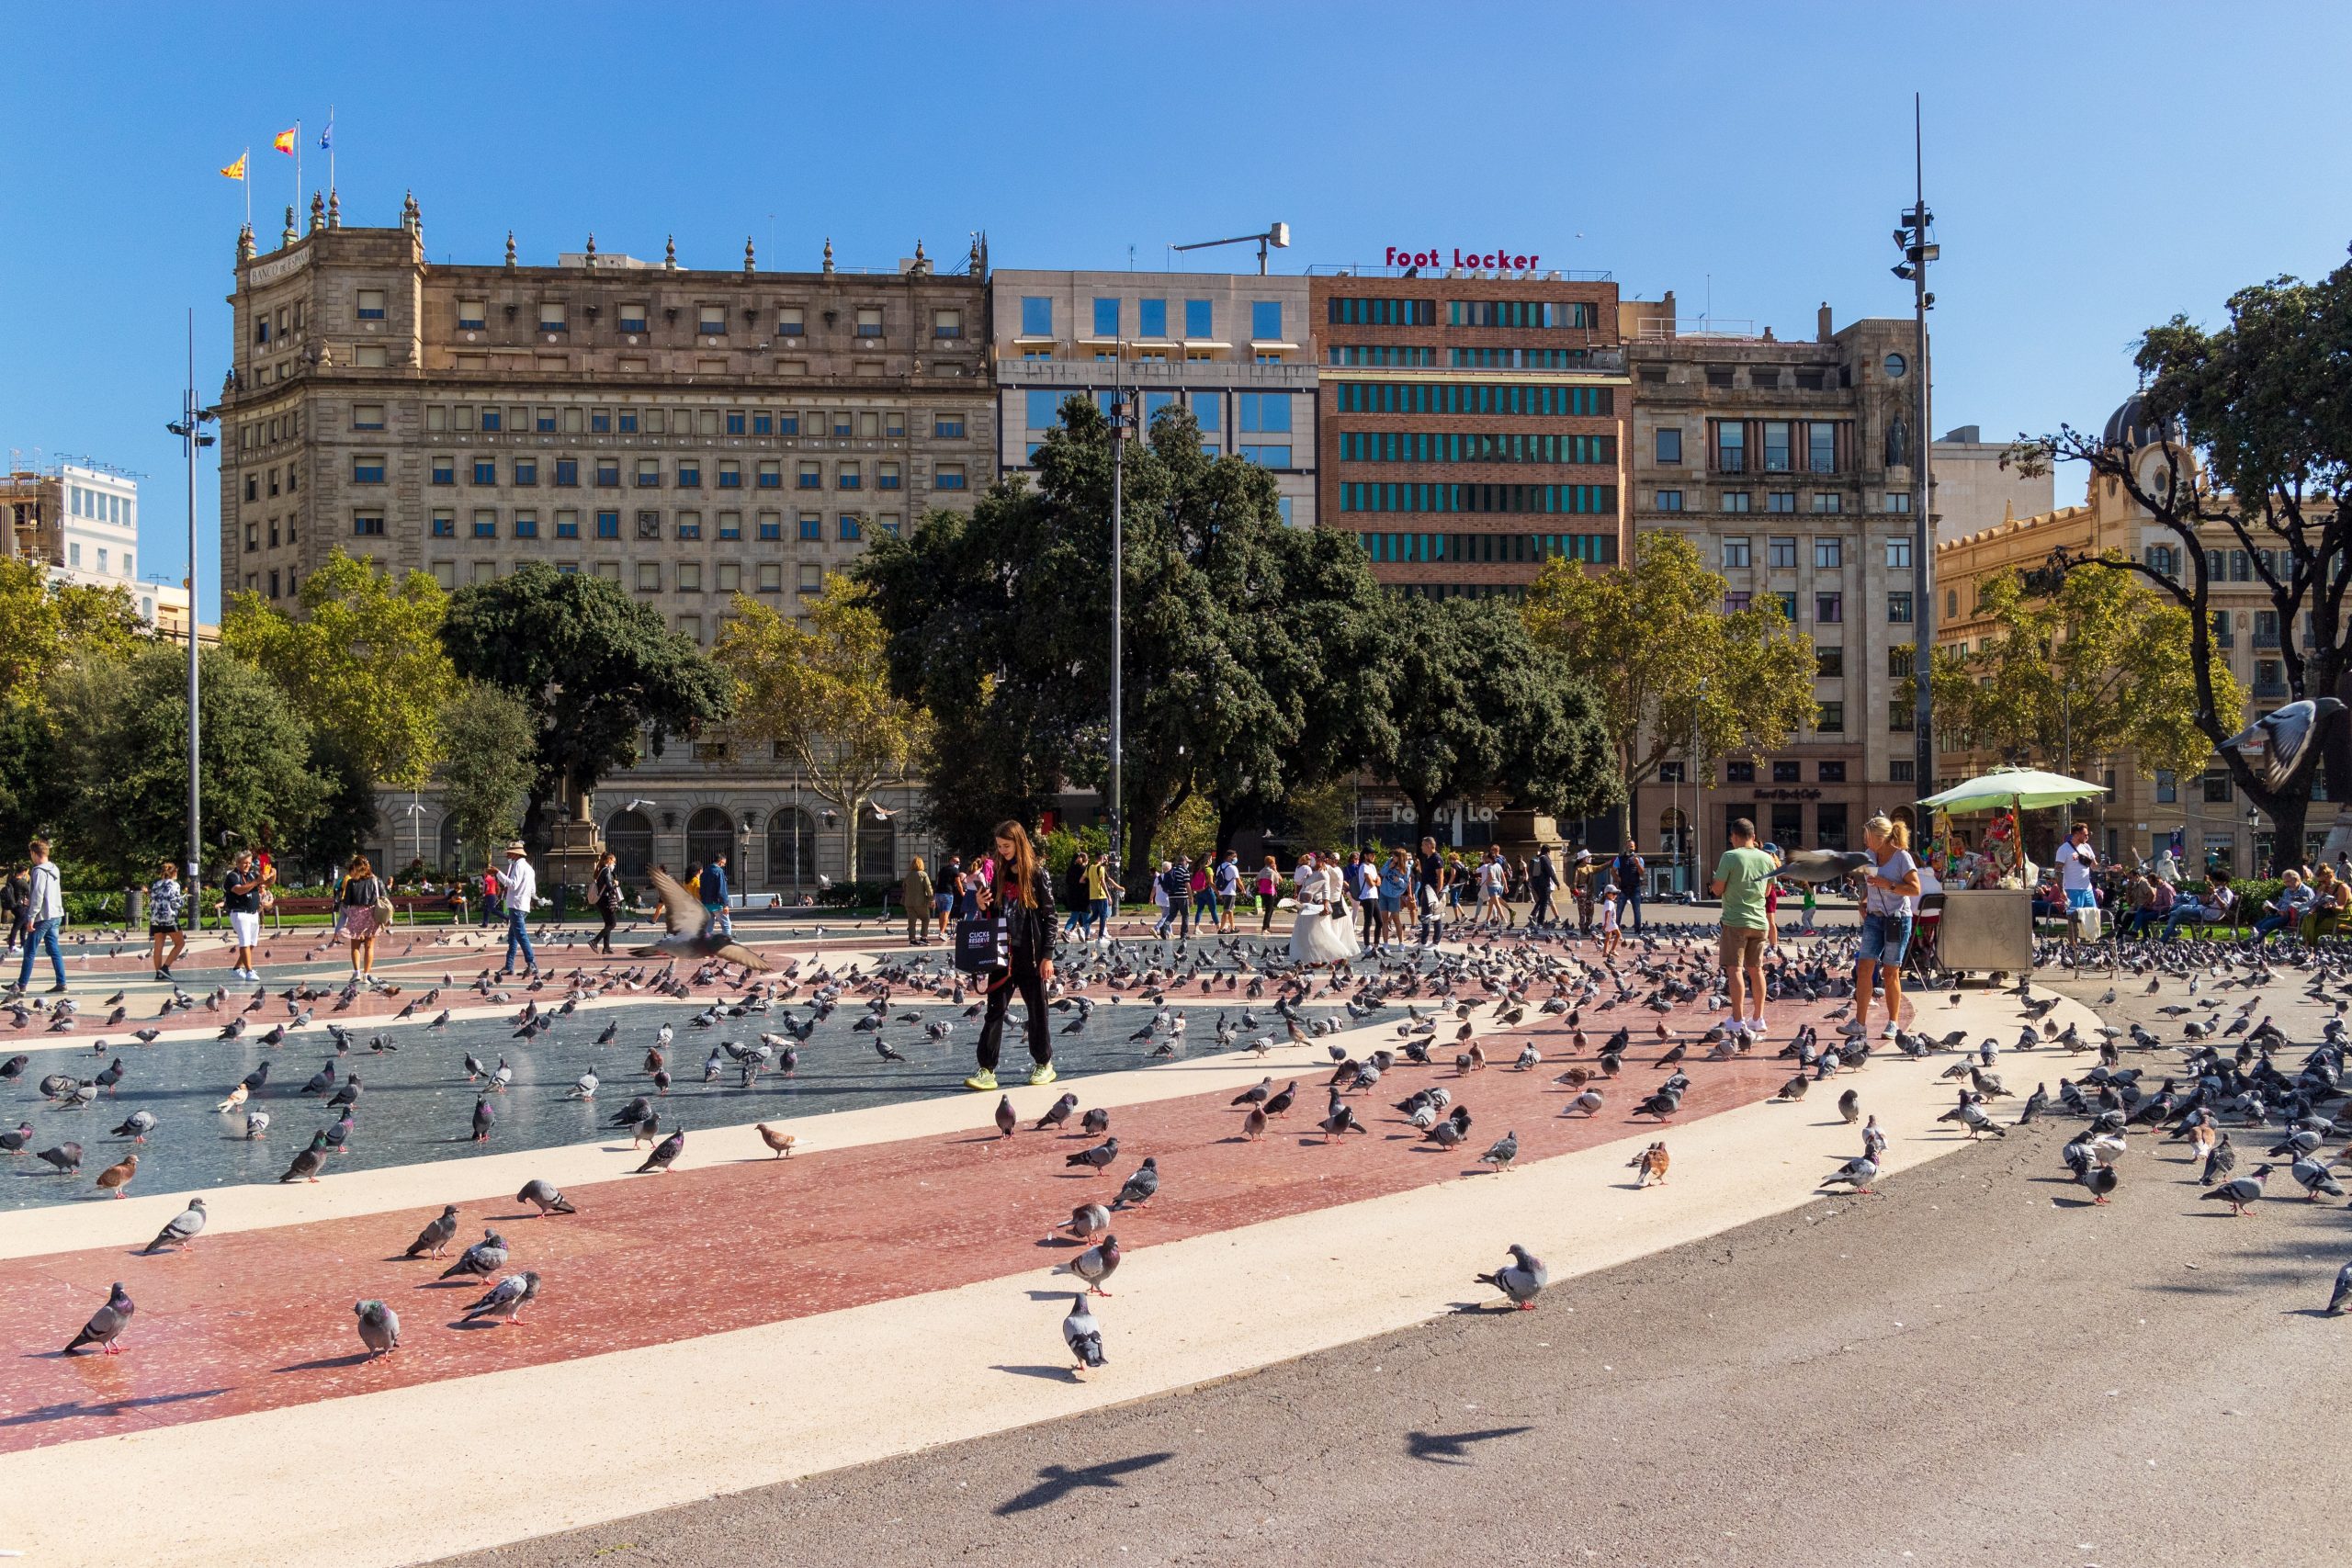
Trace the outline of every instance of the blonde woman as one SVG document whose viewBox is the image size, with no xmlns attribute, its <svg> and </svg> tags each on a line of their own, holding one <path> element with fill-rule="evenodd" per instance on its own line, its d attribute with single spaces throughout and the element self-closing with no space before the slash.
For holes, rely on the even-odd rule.
<svg viewBox="0 0 2352 1568">
<path fill-rule="evenodd" d="M 1919 866 L 1908 850 L 1908 826 L 1879 814 L 1864 824 L 1864 843 L 1875 864 L 1865 874 L 1864 911 L 1857 967 L 1855 1017 L 1858 1035 L 1868 1037 L 1868 1013 L 1874 982 L 1883 987 L 1885 1018 L 1881 1037 L 1892 1039 L 1896 1032 L 1902 1008 L 1900 972 L 1911 936 L 1920 892 Z"/>
</svg>

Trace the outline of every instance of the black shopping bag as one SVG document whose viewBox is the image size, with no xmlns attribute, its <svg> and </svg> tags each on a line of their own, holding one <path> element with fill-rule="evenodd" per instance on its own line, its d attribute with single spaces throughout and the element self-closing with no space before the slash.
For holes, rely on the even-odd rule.
<svg viewBox="0 0 2352 1568">
<path fill-rule="evenodd" d="M 978 976 L 989 976 L 1009 969 L 1009 930 L 1007 919 L 1001 914 L 990 914 L 957 919 L 954 935 L 953 963 L 958 971 Z"/>
</svg>

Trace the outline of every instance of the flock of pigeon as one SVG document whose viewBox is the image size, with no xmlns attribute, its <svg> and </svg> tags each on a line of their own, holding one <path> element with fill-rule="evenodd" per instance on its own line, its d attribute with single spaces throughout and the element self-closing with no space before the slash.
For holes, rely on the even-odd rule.
<svg viewBox="0 0 2352 1568">
<path fill-rule="evenodd" d="M 1331 1045 L 1315 1134 L 1325 1143 L 1370 1132 L 1365 1107 L 1382 1083 L 1423 1070 L 1429 1076 L 1391 1104 L 1420 1138 L 1445 1149 L 1469 1141 L 1474 1118 L 1457 1095 L 1462 1080 L 1491 1065 L 1527 1073 L 1546 1064 L 1545 1047 L 1531 1033 L 1507 1060 L 1489 1064 L 1484 1038 L 1498 1030 L 1544 1026 L 1568 1117 L 1598 1117 L 1615 1093 L 1627 1055 L 1638 1047 L 1652 1071 L 1623 1108 L 1635 1120 L 1671 1124 L 1697 1068 L 1761 1048 L 1747 1032 L 1668 1021 L 1720 1018 L 1725 1003 L 1712 943 L 1696 929 L 1641 937 L 1607 961 L 1566 932 L 1530 933 L 1464 946 L 1368 957 L 1328 969 L 1290 967 L 1280 948 L 1243 938 L 1071 950 L 1057 972 L 1051 1004 L 1065 1034 L 1084 1032 L 1103 1005 L 1149 1005 L 1149 1020 L 1125 1041 L 1163 1060 L 1185 1051 L 1193 1015 L 1215 1013 L 1203 1043 L 1263 1054 L 1344 1029 L 1392 1023 L 1394 1042 L 1359 1055 Z M 2309 1198 L 2345 1196 L 2321 1145 L 2352 1129 L 2335 1119 L 2345 1109 L 2346 1000 L 2352 994 L 2341 958 L 2287 960 L 2306 971 L 2314 1001 L 2334 999 L 2322 1039 L 2299 1049 L 2263 1010 L 2279 962 L 2258 949 L 2154 946 L 2126 956 L 2159 995 L 2169 981 L 2188 998 L 2157 1010 L 2181 1022 L 2177 1045 L 2136 1024 L 2062 1029 L 2051 1019 L 2058 998 L 2021 982 L 2019 1033 L 2007 1045 L 1930 1022 L 1935 992 L 1915 991 L 1916 1025 L 1874 1041 L 1852 1017 L 1849 944 L 1842 936 L 1774 954 L 1767 971 L 1775 999 L 1837 1004 L 1796 1032 L 1777 1055 L 1792 1066 L 1776 1100 L 1802 1099 L 1883 1057 L 1950 1057 L 1957 1100 L 1939 1120 L 1973 1139 L 2006 1137 L 2012 1125 L 2078 1118 L 2086 1125 L 2064 1144 L 2062 1160 L 2096 1203 L 2106 1203 L 2120 1184 L 2119 1160 L 2134 1131 L 2162 1135 L 2199 1165 L 2206 1196 L 2245 1214 L 2282 1163 Z M 857 1008 L 854 1032 L 865 1034 L 881 1062 L 906 1061 L 886 1032 L 943 1047 L 984 1008 L 966 980 L 928 952 L 839 971 L 797 964 L 756 978 L 743 971 L 741 997 L 704 1002 L 687 1027 L 715 1031 L 702 1082 L 732 1072 L 746 1089 L 768 1073 L 793 1074 L 815 1026 L 836 1011 Z M 1084 1247 L 1057 1269 L 1085 1288 L 1074 1293 L 1061 1330 L 1079 1371 L 1106 1364 L 1102 1325 L 1090 1300 L 1103 1296 L 1122 1257 L 1114 1214 L 1145 1209 L 1160 1194 L 1162 1174 L 1154 1156 L 1125 1174 L 1111 1203 L 1079 1203 L 1050 1236 Z M 641 993 L 687 1001 L 726 982 L 727 968 L 707 957 L 692 976 L 650 965 L 572 972 L 551 1006 L 528 994 L 508 1021 L 524 1045 L 598 997 Z M 632 1134 L 639 1175 L 670 1170 L 684 1149 L 685 1133 L 664 1126 L 675 1026 L 663 1022 L 645 1047 L 638 1092 L 609 1121 Z M 466 1318 L 519 1323 L 540 1275 L 509 1266 L 508 1243 L 493 1229 L 442 1276 L 487 1285 Z M 303 1086 L 336 1120 L 312 1134 L 280 1180 L 314 1180 L 348 1140 L 365 1091 L 361 1076 L 329 1062 Z M 1069 1092 L 1030 1129 L 1076 1132 L 1090 1144 L 1066 1156 L 1068 1165 L 1108 1173 L 1122 1163 L 1102 1107 L 1080 1111 Z M 1860 1126 L 1861 1150 L 1821 1184 L 1874 1193 L 1888 1138 L 1849 1083 L 1838 1095 L 1842 1120 Z M 2006 1121 L 2006 1102 L 2018 1099 L 2001 1080 L 2003 1050 L 2093 1057 L 2086 1072 L 2035 1088 Z M 277 1044 L 349 1006 L 357 988 L 290 987 L 279 997 L 288 1014 L 256 1039 Z M 1232 1100 L 1255 1141 L 1295 1111 L 1306 1081 L 1268 1077 Z M 469 1133 L 487 1141 L 514 1073 L 505 1058 L 463 1058 L 465 1081 L 479 1085 Z M 1532 1309 L 1549 1275 L 1523 1247 L 1480 1280 L 1517 1309 Z M 113 1094 L 128 1074 L 119 1055 L 89 1079 L 52 1073 L 40 1083 L 44 1096 L 62 1108 Z M 120 1283 L 68 1348 L 118 1349 L 135 1306 Z M 266 1060 L 230 1089 L 217 1110 L 266 1134 Z M 69 1140 L 40 1149 L 30 1122 L 0 1134 L 0 1154 L 31 1154 L 62 1173 L 76 1171 L 83 1150 Z M 370 1357 L 401 1344 L 399 1314 L 380 1299 L 354 1305 L 359 1338 Z M 130 1032 L 142 1046 L 177 1014 L 220 1013 L 233 1000 L 223 989 L 199 1000 L 175 988 L 152 1026 Z M 205 1228 L 203 1199 L 193 1199 L 145 1250 L 188 1247 Z M 406 1256 L 438 1259 L 460 1227 L 455 1205 L 433 1221 Z M 1639 1187 L 1664 1183 L 1671 1162 L 1665 1141 L 1652 1142 L 1631 1160 Z M 351 1029 L 323 1021 L 337 1056 L 398 1049 L 383 1033 L 361 1043 Z M 534 1179 L 516 1196 L 544 1214 L 577 1213 L 552 1184 Z M 448 998 L 466 1001 L 447 974 L 397 1017 L 422 1018 Z M 269 1008 L 258 989 L 218 1030 L 240 1039 Z M 2230 1133 L 2256 1131 L 2269 1159 L 2242 1175 Z M 1492 1140 L 1476 1158 L 1507 1171 L 1521 1151 L 1513 1131 Z M 136 1146 L 96 1182 L 119 1198 L 137 1174 Z M 115 1130 L 137 1145 L 157 1129 L 153 1114 L 136 1111 Z M 469 988 L 481 1006 L 517 1000 L 485 972 Z M 2352 1263 L 2338 1276 L 2331 1311 L 2352 1305 Z M 566 1092 L 593 1100 L 605 1087 L 593 1067 Z M 999 1100 L 994 1121 L 1010 1138 L 1020 1129 L 1009 1096 Z M 52 1009 L 45 1027 L 59 1032 L 80 1024 L 68 1003 Z M 796 1140 L 762 1122 L 757 1130 L 776 1158 Z M 961 1007 L 960 1019 L 907 1007 L 913 1000 Z M 28 1057 L 0 1061 L 0 1080 L 20 1077 Z M 14 1022 L 30 1028 L 37 1004 L 17 1004 Z M 423 1026 L 430 1033 L 447 1025 L 445 1006 Z M 596 1043 L 620 1049 L 616 1023 Z"/>
</svg>

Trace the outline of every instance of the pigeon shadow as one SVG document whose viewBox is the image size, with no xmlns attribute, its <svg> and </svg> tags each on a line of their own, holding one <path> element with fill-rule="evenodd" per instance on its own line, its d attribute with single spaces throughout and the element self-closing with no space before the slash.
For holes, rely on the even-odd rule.
<svg viewBox="0 0 2352 1568">
<path fill-rule="evenodd" d="M 216 1397 L 228 1392 L 226 1386 L 178 1393 L 91 1402 L 74 1401 L 44 1405 L 0 1417 L 0 1428 L 80 1418 L 109 1416 L 141 1408 Z"/>
<path fill-rule="evenodd" d="M 482 1316 L 451 1321 L 444 1325 L 451 1330 L 462 1332 L 498 1328 L 507 1325 L 502 1320 Z"/>
<path fill-rule="evenodd" d="M 1000 1517 L 1043 1508 L 1080 1489 L 1114 1490 L 1125 1485 L 1120 1477 L 1160 1465 L 1176 1457 L 1170 1451 L 1161 1451 L 1077 1468 L 1050 1464 L 1038 1472 L 1038 1483 L 992 1510 Z"/>
<path fill-rule="evenodd" d="M 995 1364 L 989 1369 L 1010 1374 L 1057 1382 L 1080 1382 L 1074 1368 L 1055 1366 Z"/>
<path fill-rule="evenodd" d="M 278 1373 L 332 1370 L 359 1365 L 371 1359 L 371 1353 L 364 1349 L 341 1356 L 322 1358 L 274 1369 Z"/>
<path fill-rule="evenodd" d="M 1432 1433 L 1416 1430 L 1407 1434 L 1406 1451 L 1408 1457 L 1433 1463 L 1455 1465 L 1470 1464 L 1469 1445 L 1498 1439 L 1525 1433 L 1533 1429 L 1528 1425 L 1447 1434 Z"/>
</svg>

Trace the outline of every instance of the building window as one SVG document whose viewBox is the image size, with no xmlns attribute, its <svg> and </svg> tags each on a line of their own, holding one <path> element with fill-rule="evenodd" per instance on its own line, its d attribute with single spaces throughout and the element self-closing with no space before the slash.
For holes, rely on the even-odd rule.
<svg viewBox="0 0 2352 1568">
<path fill-rule="evenodd" d="M 1728 760 L 1725 764 L 1725 779 L 1728 784 L 1753 784 L 1756 779 L 1756 763 L 1750 760 Z"/>
<path fill-rule="evenodd" d="M 1909 625 L 1914 621 L 1913 594 L 1907 591 L 1890 592 L 1887 597 L 1887 620 L 1889 624 Z"/>
<path fill-rule="evenodd" d="M 705 304 L 698 308 L 697 334 L 705 336 L 724 336 L 727 332 L 727 314 L 725 305 Z"/>
<path fill-rule="evenodd" d="M 539 304 L 537 314 L 539 330 L 546 333 L 561 333 L 567 331 L 567 309 L 565 303 L 560 301 L 544 301 Z"/>
<path fill-rule="evenodd" d="M 639 561 L 637 567 L 637 587 L 639 592 L 658 592 L 662 586 L 661 566 L 658 562 Z"/>
<path fill-rule="evenodd" d="M 1238 449 L 1238 455 L 1244 460 L 1265 468 L 1288 469 L 1293 467 L 1294 447 L 1286 445 L 1242 445 Z"/>
<path fill-rule="evenodd" d="M 718 465 L 717 484 L 719 489 L 740 489 L 741 480 L 740 463 L 733 460 L 721 460 Z"/>
<path fill-rule="evenodd" d="M 1821 624 L 1835 624 L 1842 622 L 1842 594 L 1838 592 L 1817 592 L 1815 596 L 1815 621 Z"/>
<path fill-rule="evenodd" d="M 1957 606 L 1958 601 L 1957 591 L 1953 589 L 1946 589 L 1946 604 L 1944 613 L 1947 621 L 1953 621 L 1958 619 Z"/>
<path fill-rule="evenodd" d="M 1770 781 L 1775 784 L 1795 784 L 1801 782 L 1801 763 L 1795 761 L 1775 761 L 1770 765 Z"/>
<path fill-rule="evenodd" d="M 758 539 L 773 542 L 780 541 L 784 536 L 780 514 L 773 513 L 761 513 L 757 518 Z"/>
<path fill-rule="evenodd" d="M 662 537 L 661 513 L 651 510 L 640 510 L 636 516 L 636 537 L 641 541 L 656 541 Z"/>
<path fill-rule="evenodd" d="M 454 537 L 456 534 L 454 510 L 437 509 L 432 512 L 430 519 L 430 531 L 433 537 Z"/>
<path fill-rule="evenodd" d="M 901 466 L 895 462 L 876 462 L 876 488 L 880 490 L 894 491 L 901 488 Z"/>
<path fill-rule="evenodd" d="M 471 463 L 471 483 L 477 487 L 493 487 L 498 483 L 495 459 L 477 457 Z"/>
<path fill-rule="evenodd" d="M 699 458 L 683 457 L 678 460 L 676 481 L 678 487 L 684 489 L 699 489 L 701 485 L 701 467 Z"/>
<path fill-rule="evenodd" d="M 1658 429 L 1656 433 L 1656 461 L 1660 464 L 1680 464 L 1682 460 L 1682 431 L 1678 427 Z"/>
<path fill-rule="evenodd" d="M 636 468 L 635 481 L 637 488 L 660 488 L 662 481 L 661 467 L 658 458 L 639 458 Z"/>
<path fill-rule="evenodd" d="M 2172 770 L 2157 770 L 2154 783 L 2155 799 L 2158 804 L 2177 804 L 2178 794 L 2177 776 Z"/>
<path fill-rule="evenodd" d="M 1102 338 L 1115 338 L 1120 335 L 1121 302 L 1117 298 L 1095 298 L 1092 301 L 1093 335 Z"/>
<path fill-rule="evenodd" d="M 1883 511 L 1894 513 L 1908 513 L 1911 510 L 1911 497 L 1910 492 L 1885 492 L 1883 499 Z"/>
<path fill-rule="evenodd" d="M 854 491 L 862 488 L 862 468 L 860 463 L 854 461 L 843 461 L 837 466 L 836 488 L 844 491 Z"/>
<path fill-rule="evenodd" d="M 1910 760 L 1891 760 L 1889 765 L 1889 783 L 1909 784 L 1916 782 L 1916 762 Z"/>
<path fill-rule="evenodd" d="M 577 540 L 581 536 L 578 512 L 571 510 L 559 510 L 555 514 L 555 536 L 560 539 Z"/>
<path fill-rule="evenodd" d="M 884 334 L 883 309 L 876 307 L 865 307 L 857 309 L 855 326 L 856 336 L 861 339 L 880 339 Z"/>
<path fill-rule="evenodd" d="M 1716 422 L 1716 468 L 1721 473 L 1741 473 L 1747 471 L 1745 427 L 1739 421 Z"/>
<path fill-rule="evenodd" d="M 1824 647 L 1815 645 L 1816 679 L 1831 679 L 1841 678 L 1843 673 L 1842 647 Z"/>
<path fill-rule="evenodd" d="M 1720 493 L 1718 511 L 1729 513 L 1747 513 L 1751 510 L 1750 503 L 1751 498 L 1748 491 L 1724 491 Z"/>
<path fill-rule="evenodd" d="M 1899 645 L 1887 648 L 1887 669 L 1890 679 L 1898 680 L 1908 678 L 1913 672 L 1916 661 L 1916 649 L 1909 645 Z"/>
<path fill-rule="evenodd" d="M 1914 704 L 1901 701 L 1891 701 L 1888 720 L 1888 730 L 1895 732 L 1914 732 L 1916 724 L 1916 708 Z"/>
<path fill-rule="evenodd" d="M 804 461 L 798 465 L 797 475 L 797 488 L 803 490 L 821 490 L 821 465 L 813 461 Z"/>
<path fill-rule="evenodd" d="M 386 291 L 381 289 L 363 289 L 356 290 L 356 314 L 360 321 L 380 321 L 386 318 Z"/>
<path fill-rule="evenodd" d="M 762 460 L 758 466 L 755 481 L 758 489 L 774 490 L 782 488 L 781 464 L 775 460 Z"/>
<path fill-rule="evenodd" d="M 957 463 L 951 464 L 942 463 L 934 468 L 934 489 L 960 491 L 966 488 L 966 472 L 964 465 Z M 893 484 L 885 488 L 896 488 Z"/>
<path fill-rule="evenodd" d="M 1816 514 L 1842 513 L 1842 496 L 1835 492 L 1815 492 L 1812 497 L 1811 509 Z"/>
<path fill-rule="evenodd" d="M 742 536 L 741 513 L 736 512 L 724 512 L 718 514 L 717 523 L 717 537 L 723 541 L 740 541 Z"/>
<path fill-rule="evenodd" d="M 492 539 L 497 536 L 497 513 L 491 509 L 478 509 L 472 513 L 471 527 L 471 536 L 477 539 Z"/>
<path fill-rule="evenodd" d="M 1833 701 L 1820 703 L 1816 728 L 1819 733 L 1829 734 L 1842 733 L 1845 728 L 1843 702 Z"/>
<path fill-rule="evenodd" d="M 1912 564 L 1912 541 L 1909 537 L 1891 536 L 1884 539 L 1885 566 L 1889 570 L 1910 570 Z"/>
<path fill-rule="evenodd" d="M 1661 490 L 1655 493 L 1655 509 L 1663 512 L 1679 513 L 1684 510 L 1684 492 L 1679 490 Z"/>
<path fill-rule="evenodd" d="M 801 307 L 785 307 L 778 310 L 775 331 L 780 337 L 800 337 L 805 335 L 805 309 Z"/>
<path fill-rule="evenodd" d="M 382 454 L 355 456 L 352 460 L 352 482 L 356 485 L 382 485 L 385 481 L 386 458 Z"/>
<path fill-rule="evenodd" d="M 815 513 L 803 513 L 798 515 L 798 537 L 803 541 L 819 541 L 822 540 L 821 514 Z"/>
<path fill-rule="evenodd" d="M 1847 778 L 1846 762 L 1842 760 L 1821 761 L 1817 765 L 1817 782 L 1825 784 L 1844 784 Z"/>
<path fill-rule="evenodd" d="M 837 525 L 838 538 L 844 542 L 854 542 L 862 540 L 863 535 L 862 520 L 856 514 L 844 512 L 839 515 Z"/>
<path fill-rule="evenodd" d="M 1732 590 L 1725 592 L 1724 610 L 1725 615 L 1737 615 L 1747 613 L 1751 607 L 1753 598 L 1749 590 Z"/>
<path fill-rule="evenodd" d="M 534 511 L 519 511 L 515 513 L 513 525 L 513 536 L 517 538 L 537 538 L 538 535 L 537 513 Z"/>
<path fill-rule="evenodd" d="M 1053 302 L 1050 297 L 1023 297 L 1021 303 L 1021 335 L 1032 337 L 1050 337 L 1053 333 Z"/>
<path fill-rule="evenodd" d="M 966 423 L 963 415 L 959 414 L 941 414 L 934 417 L 933 436 L 939 439 L 962 439 L 966 433 Z"/>
<path fill-rule="evenodd" d="M 623 409 L 618 411 L 616 417 L 617 432 L 621 434 L 637 434 L 639 427 L 639 419 L 638 412 L 632 409 Z"/>
<path fill-rule="evenodd" d="M 1842 537 L 1825 536 L 1815 539 L 1815 566 L 1820 570 L 1838 570 L 1842 568 Z"/>
<path fill-rule="evenodd" d="M 354 515 L 354 532 L 356 536 L 366 537 L 385 536 L 385 521 L 381 513 L 361 513 Z M 100 565 L 103 570 L 104 561 L 102 558 Z"/>
<path fill-rule="evenodd" d="M 1794 570 L 1797 564 L 1797 542 L 1794 536 L 1769 536 L 1767 568 L 1778 570 Z"/>
<path fill-rule="evenodd" d="M 1747 536 L 1724 536 L 1722 541 L 1722 562 L 1724 569 L 1747 569 L 1751 564 L 1751 539 Z"/>
<path fill-rule="evenodd" d="M 678 513 L 675 526 L 676 537 L 683 541 L 699 540 L 702 536 L 701 513 L 688 511 Z"/>
<path fill-rule="evenodd" d="M 1258 300 L 1251 304 L 1251 334 L 1253 341 L 1272 343 L 1283 341 L 1283 305 L 1281 301 Z"/>
<path fill-rule="evenodd" d="M 1292 399 L 1290 393 L 1257 393 L 1244 392 L 1239 395 L 1240 429 L 1246 433 L 1266 432 L 1287 433 L 1292 432 Z"/>
<path fill-rule="evenodd" d="M 694 561 L 677 563 L 675 570 L 675 589 L 682 592 L 699 592 L 702 589 L 702 577 L 701 563 Z"/>
<path fill-rule="evenodd" d="M 641 334 L 647 331 L 647 305 L 641 302 L 625 302 L 619 306 L 617 312 L 619 328 L 624 333 Z"/>
<path fill-rule="evenodd" d="M 599 488 L 616 488 L 621 484 L 619 461 L 616 458 L 598 457 L 594 471 L 594 483 Z"/>
<path fill-rule="evenodd" d="M 1208 299 L 1191 299 L 1184 301 L 1183 317 L 1185 338 L 1196 340 L 1211 339 L 1214 335 L 1213 314 L 1213 302 Z"/>
<path fill-rule="evenodd" d="M 2228 772 L 2219 769 L 2211 769 L 2205 773 L 2202 780 L 2203 800 L 2209 804 L 2224 804 L 2233 801 L 2234 796 L 2233 783 Z"/>
<path fill-rule="evenodd" d="M 530 457 L 516 457 L 513 465 L 513 483 L 517 486 L 537 486 L 537 459 Z"/>
<path fill-rule="evenodd" d="M 455 485 L 455 461 L 453 457 L 435 457 L 430 461 L 430 481 L 433 485 Z"/>
<path fill-rule="evenodd" d="M 1772 491 L 1768 494 L 1768 512 L 1772 513 L 1792 514 L 1795 513 L 1795 493 L 1792 491 Z"/>
<path fill-rule="evenodd" d="M 617 540 L 620 536 L 620 515 L 618 510 L 598 510 L 595 514 L 595 536 L 600 539 Z"/>
<path fill-rule="evenodd" d="M 486 325 L 486 302 L 479 299 L 459 300 L 457 307 L 457 325 L 459 330 L 482 331 Z"/>
<path fill-rule="evenodd" d="M 384 406 L 379 404 L 359 404 L 353 407 L 352 417 L 352 427 L 356 430 L 382 430 L 385 426 L 385 414 Z"/>
<path fill-rule="evenodd" d="M 1791 468 L 1791 426 L 1788 422 L 1768 421 L 1762 423 L 1763 452 L 1763 470 L 1767 472 L 1788 472 Z"/>
<path fill-rule="evenodd" d="M 1766 594 L 1766 598 L 1776 605 L 1782 619 L 1792 625 L 1795 623 L 1797 616 L 1797 594 L 1793 592 L 1779 592 Z"/>
<path fill-rule="evenodd" d="M 780 593 L 782 590 L 782 571 L 781 563 L 761 563 L 757 569 L 756 580 L 757 591 L 762 593 Z"/>
</svg>

